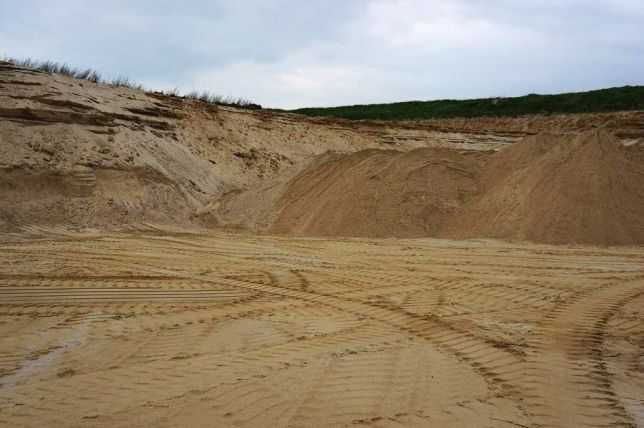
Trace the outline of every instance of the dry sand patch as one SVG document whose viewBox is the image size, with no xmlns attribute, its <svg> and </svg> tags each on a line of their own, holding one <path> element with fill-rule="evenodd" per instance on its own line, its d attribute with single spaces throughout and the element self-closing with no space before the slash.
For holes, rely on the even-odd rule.
<svg viewBox="0 0 644 428">
<path fill-rule="evenodd" d="M 589 426 L 642 424 L 641 401 L 644 326 L 639 308 L 644 292 L 644 251 L 640 248 L 561 247 L 481 241 L 288 238 L 214 232 L 202 233 L 55 235 L 8 235 L 0 250 L 0 424 L 7 426 L 186 426 L 518 426 Z"/>
</svg>

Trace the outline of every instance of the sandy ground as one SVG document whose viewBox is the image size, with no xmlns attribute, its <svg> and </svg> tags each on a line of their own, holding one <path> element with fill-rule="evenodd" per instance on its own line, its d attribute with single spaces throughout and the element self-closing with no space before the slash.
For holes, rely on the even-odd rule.
<svg viewBox="0 0 644 428">
<path fill-rule="evenodd" d="M 186 233 L 57 234 L 35 230 L 30 234 L 4 235 L 0 247 L 0 426 L 208 427 L 407 426 L 506 427 L 559 426 L 644 426 L 644 248 L 559 247 L 489 241 L 334 239 L 289 238 L 215 232 Z"/>
</svg>

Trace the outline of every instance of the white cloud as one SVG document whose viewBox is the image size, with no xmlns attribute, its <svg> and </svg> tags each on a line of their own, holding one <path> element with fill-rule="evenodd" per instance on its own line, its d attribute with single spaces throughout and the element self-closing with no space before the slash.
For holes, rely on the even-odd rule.
<svg viewBox="0 0 644 428">
<path fill-rule="evenodd" d="M 354 100 L 368 98 L 368 93 L 372 88 L 372 84 L 365 85 L 365 82 L 382 82 L 382 76 L 373 70 L 353 64 L 331 64 L 319 62 L 314 58 L 294 55 L 277 62 L 267 64 L 248 62 L 235 63 L 194 72 L 189 78 L 190 84 L 180 87 L 185 93 L 200 88 L 211 88 L 214 92 L 224 95 L 244 97 L 269 106 L 285 108 L 294 108 L 306 105 L 324 105 L 350 103 Z"/>
<path fill-rule="evenodd" d="M 474 14 L 464 1 L 450 1 L 381 0 L 371 3 L 363 19 L 362 25 L 369 34 L 381 43 L 400 49 L 420 49 L 426 51 L 438 51 L 450 49 L 475 49 L 490 46 L 507 45 L 516 46 L 520 44 L 539 43 L 542 35 L 523 26 L 518 22 L 513 24 L 493 20 L 487 16 Z"/>
<path fill-rule="evenodd" d="M 512 0 L 313 0 L 306 2 L 291 0 L 229 2 L 225 0 L 196 0 L 184 6 L 168 0 L 104 1 L 98 20 L 92 7 L 79 0 L 62 0 L 52 7 L 51 2 L 32 0 L 17 2 L 0 0 L 0 44 L 8 55 L 29 56 L 66 61 L 79 66 L 94 66 L 108 75 L 124 74 L 151 87 L 208 90 L 218 94 L 245 97 L 272 107 L 291 107 L 397 101 L 397 100 L 519 95 L 531 92 L 552 92 L 644 83 L 644 40 L 641 36 L 644 3 L 640 0 L 546 0 L 539 2 L 519 2 Z"/>
</svg>

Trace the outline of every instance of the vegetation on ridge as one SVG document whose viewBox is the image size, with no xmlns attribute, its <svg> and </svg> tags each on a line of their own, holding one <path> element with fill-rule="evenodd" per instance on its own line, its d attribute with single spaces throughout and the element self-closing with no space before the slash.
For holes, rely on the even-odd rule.
<svg viewBox="0 0 644 428">
<path fill-rule="evenodd" d="M 542 95 L 532 94 L 519 97 L 459 100 L 414 101 L 383 104 L 357 105 L 322 108 L 303 108 L 292 110 L 290 112 L 313 116 L 329 116 L 348 119 L 399 120 L 493 116 L 502 117 L 512 117 L 536 114 L 587 113 L 644 110 L 644 86 L 625 86 L 620 87 L 573 93 L 566 93 L 554 95 Z"/>
<path fill-rule="evenodd" d="M 29 58 L 24 59 L 8 58 L 0 58 L 0 61 L 8 62 L 16 66 L 44 72 L 52 74 L 58 74 L 63 75 L 77 79 L 86 80 L 96 84 L 113 86 L 114 87 L 124 87 L 149 93 L 154 93 L 172 97 L 179 97 L 201 101 L 209 104 L 229 106 L 240 108 L 256 109 L 260 109 L 261 106 L 243 98 L 238 98 L 226 97 L 214 94 L 208 91 L 193 91 L 182 96 L 177 88 L 167 91 L 153 91 L 145 88 L 140 84 L 133 81 L 126 77 L 121 76 L 111 79 L 106 79 L 98 72 L 92 69 L 84 69 L 73 67 L 65 63 L 60 63 L 48 60 L 44 61 L 40 61 Z"/>
</svg>

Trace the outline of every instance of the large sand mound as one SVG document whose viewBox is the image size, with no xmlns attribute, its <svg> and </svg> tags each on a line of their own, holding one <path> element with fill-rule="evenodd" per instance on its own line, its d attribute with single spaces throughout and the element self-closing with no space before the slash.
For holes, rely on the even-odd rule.
<svg viewBox="0 0 644 428">
<path fill-rule="evenodd" d="M 428 236 L 470 238 L 486 237 L 555 243 L 628 244 L 644 244 L 644 150 L 638 145 L 626 146 L 610 134 L 602 131 L 592 131 L 583 134 L 566 136 L 544 135 L 529 138 L 494 154 L 468 153 L 437 149 L 424 149 L 407 152 L 366 151 L 328 160 L 305 171 L 290 183 L 279 204 L 279 216 L 272 231 L 309 235 L 382 236 Z"/>
<path fill-rule="evenodd" d="M 541 242 L 557 243 L 644 244 L 644 151 L 640 145 L 625 146 L 608 133 L 597 131 L 569 137 L 545 135 L 529 138 L 500 152 L 492 157 L 481 178 L 482 191 L 460 214 L 452 219 L 446 232 L 452 237 L 468 237 L 485 236 L 508 239 L 524 239 Z"/>
<path fill-rule="evenodd" d="M 272 229 L 273 232 L 333 236 L 361 236 L 392 237 L 434 236 L 442 230 L 444 223 L 459 212 L 463 203 L 476 194 L 480 163 L 487 156 L 480 152 L 461 152 L 445 149 L 419 149 L 405 153 L 393 151 L 374 150 L 364 151 L 349 155 L 329 157 L 326 161 L 307 169 L 290 183 L 278 204 L 279 215 Z"/>
</svg>

